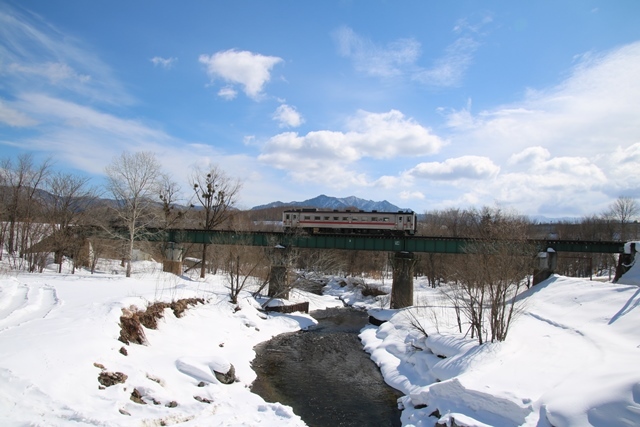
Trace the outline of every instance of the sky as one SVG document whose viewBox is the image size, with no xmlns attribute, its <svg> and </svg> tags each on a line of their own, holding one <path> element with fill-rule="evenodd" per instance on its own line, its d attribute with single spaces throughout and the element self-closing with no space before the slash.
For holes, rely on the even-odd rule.
<svg viewBox="0 0 640 427">
<path fill-rule="evenodd" d="M 504 207 L 525 214 L 552 217 L 579 217 L 601 212 L 619 196 L 640 198 L 640 1 L 583 0 L 522 2 L 461 0 L 456 2 L 404 1 L 204 1 L 176 2 L 104 0 L 84 1 L 0 0 L 0 159 L 31 152 L 39 162 L 52 157 L 55 168 L 90 177 L 95 186 L 104 183 L 104 168 L 123 152 L 153 151 L 167 173 L 182 186 L 185 202 L 190 196 L 189 178 L 195 168 L 217 167 L 243 183 L 238 204 L 242 209 L 275 201 L 301 201 L 321 195 L 382 200 L 419 212 L 450 208 Z"/>
</svg>

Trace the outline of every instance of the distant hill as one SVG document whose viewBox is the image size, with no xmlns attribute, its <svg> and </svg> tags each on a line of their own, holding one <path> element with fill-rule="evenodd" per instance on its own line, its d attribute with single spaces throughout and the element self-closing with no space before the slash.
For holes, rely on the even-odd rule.
<svg viewBox="0 0 640 427">
<path fill-rule="evenodd" d="M 252 210 L 257 210 L 281 207 L 304 207 L 311 208 L 334 209 L 356 208 L 361 210 L 370 211 L 375 210 L 381 212 L 396 212 L 400 210 L 407 210 L 398 207 L 385 200 L 379 201 L 366 200 L 353 196 L 343 198 L 339 198 L 323 195 L 321 195 L 314 198 L 303 201 L 294 201 L 286 203 L 278 201 L 263 205 L 253 207 Z"/>
</svg>

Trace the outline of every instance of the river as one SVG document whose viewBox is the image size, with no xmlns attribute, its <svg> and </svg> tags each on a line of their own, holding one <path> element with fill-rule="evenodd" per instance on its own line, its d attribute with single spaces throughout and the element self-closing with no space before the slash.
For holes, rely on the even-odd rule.
<svg viewBox="0 0 640 427">
<path fill-rule="evenodd" d="M 309 427 L 391 426 L 401 426 L 397 399 L 402 394 L 385 384 L 378 368 L 363 349 L 358 334 L 369 318 L 365 312 L 347 308 L 332 308 L 311 312 L 312 316 L 318 320 L 318 325 L 308 330 L 279 335 L 255 348 L 257 354 L 252 366 L 258 376 L 252 387 L 252 391 L 270 402 L 278 402 L 291 406 Z"/>
</svg>

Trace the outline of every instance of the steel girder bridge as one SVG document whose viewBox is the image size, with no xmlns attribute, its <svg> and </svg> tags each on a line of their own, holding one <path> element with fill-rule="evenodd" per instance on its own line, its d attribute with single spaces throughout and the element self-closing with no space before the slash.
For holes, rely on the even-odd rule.
<svg viewBox="0 0 640 427">
<path fill-rule="evenodd" d="M 143 240 L 171 242 L 179 244 L 188 243 L 274 247 L 320 249 L 331 249 L 402 252 L 456 254 L 468 253 L 469 244 L 477 243 L 478 239 L 443 237 L 417 236 L 390 236 L 327 234 L 310 235 L 306 234 L 293 234 L 278 232 L 244 232 L 217 230 L 210 231 L 189 229 L 168 229 L 147 234 Z M 613 241 L 546 240 L 529 240 L 538 250 L 542 252 L 552 249 L 557 252 L 610 253 L 624 253 L 624 243 Z"/>
</svg>

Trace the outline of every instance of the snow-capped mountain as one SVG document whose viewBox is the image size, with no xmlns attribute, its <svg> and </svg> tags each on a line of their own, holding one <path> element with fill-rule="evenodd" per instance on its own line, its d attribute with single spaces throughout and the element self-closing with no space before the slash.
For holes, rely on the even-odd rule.
<svg viewBox="0 0 640 427">
<path fill-rule="evenodd" d="M 343 209 L 351 207 L 366 211 L 393 212 L 401 210 L 405 210 L 385 200 L 379 201 L 366 200 L 353 196 L 343 198 L 339 198 L 323 195 L 321 195 L 314 198 L 303 201 L 294 201 L 286 203 L 278 201 L 263 205 L 253 207 L 252 210 L 265 209 L 270 208 L 287 206 L 296 207 L 313 207 L 327 209 Z"/>
</svg>

